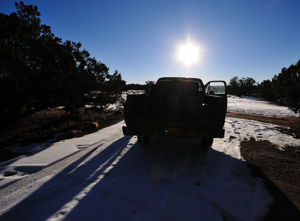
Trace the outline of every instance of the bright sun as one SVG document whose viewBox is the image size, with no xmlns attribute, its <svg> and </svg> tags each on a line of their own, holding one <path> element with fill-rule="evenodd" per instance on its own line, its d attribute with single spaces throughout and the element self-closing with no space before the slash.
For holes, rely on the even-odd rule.
<svg viewBox="0 0 300 221">
<path fill-rule="evenodd" d="M 179 51 L 179 56 L 180 60 L 181 60 L 185 63 L 189 65 L 190 64 L 198 60 L 199 51 L 197 47 L 189 43 L 185 44 L 187 45 L 181 46 L 181 47 Z"/>
</svg>

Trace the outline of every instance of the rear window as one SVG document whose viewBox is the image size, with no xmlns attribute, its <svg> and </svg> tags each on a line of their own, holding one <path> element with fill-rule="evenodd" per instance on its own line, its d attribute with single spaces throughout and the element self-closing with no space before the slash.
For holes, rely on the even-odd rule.
<svg viewBox="0 0 300 221">
<path fill-rule="evenodd" d="M 201 84 L 197 81 L 188 80 L 180 79 L 169 79 L 165 80 L 159 80 L 156 84 L 156 93 L 159 94 L 169 96 L 179 95 L 188 96 L 195 96 L 199 94 L 199 91 L 202 91 Z"/>
</svg>

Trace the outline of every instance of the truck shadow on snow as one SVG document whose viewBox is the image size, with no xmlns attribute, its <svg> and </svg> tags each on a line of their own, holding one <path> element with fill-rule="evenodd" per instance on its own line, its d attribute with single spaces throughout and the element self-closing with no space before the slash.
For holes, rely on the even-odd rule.
<svg viewBox="0 0 300 221">
<path fill-rule="evenodd" d="M 201 217 L 207 217 L 207 220 L 253 220 L 266 212 L 271 200 L 266 200 L 268 193 L 257 187 L 259 182 L 250 176 L 250 171 L 244 163 L 212 148 L 200 149 L 201 141 L 189 139 L 152 139 L 151 144 L 144 146 L 139 145 L 136 138 L 127 136 L 116 141 L 102 151 L 99 146 L 65 168 L 33 193 L 23 200 L 2 216 L 3 220 L 45 220 L 49 218 L 71 220 L 197 220 Z M 92 155 L 96 155 L 87 161 Z"/>
</svg>

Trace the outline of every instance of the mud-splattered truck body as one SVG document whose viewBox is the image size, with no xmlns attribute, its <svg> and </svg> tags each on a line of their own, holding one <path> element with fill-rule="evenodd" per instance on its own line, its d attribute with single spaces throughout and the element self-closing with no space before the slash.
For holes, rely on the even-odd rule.
<svg viewBox="0 0 300 221">
<path fill-rule="evenodd" d="M 137 135 L 140 143 L 145 143 L 149 142 L 149 137 L 175 137 L 202 138 L 203 143 L 212 143 L 213 138 L 220 138 L 224 137 L 224 129 L 223 129 L 227 107 L 227 98 L 226 85 L 225 81 L 211 81 L 204 85 L 201 79 L 194 78 L 167 77 L 159 79 L 151 88 L 149 93 L 142 94 L 128 95 L 124 108 L 124 119 L 126 124 L 123 128 L 124 135 Z"/>
</svg>

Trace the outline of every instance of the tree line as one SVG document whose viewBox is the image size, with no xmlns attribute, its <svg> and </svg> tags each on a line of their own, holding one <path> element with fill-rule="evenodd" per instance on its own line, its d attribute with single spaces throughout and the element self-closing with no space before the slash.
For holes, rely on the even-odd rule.
<svg viewBox="0 0 300 221">
<path fill-rule="evenodd" d="M 151 87 L 151 86 L 155 84 L 155 81 L 148 80 L 144 82 L 146 83 L 144 84 L 126 84 L 126 85 L 124 89 L 127 90 L 140 90 L 149 91 Z"/>
<path fill-rule="evenodd" d="M 241 78 L 241 79 L 236 76 L 230 79 L 228 86 L 228 93 L 238 95 L 251 95 L 258 96 L 270 101 L 278 101 L 282 104 L 284 104 L 296 113 L 300 113 L 300 59 L 296 64 L 292 64 L 287 68 L 282 68 L 281 72 L 276 75 L 270 80 L 265 80 L 260 83 L 256 82 L 253 78 Z"/>
<path fill-rule="evenodd" d="M 37 6 L 29 5 L 25 5 L 22 1 L 15 4 L 17 11 L 8 15 L 1 13 L 0 18 L 0 106 L 0 117 L 3 121 L 33 113 L 48 108 L 62 106 L 70 110 L 74 110 L 87 104 L 99 107 L 103 107 L 109 103 L 114 103 L 124 88 L 126 83 L 122 78 L 121 74 L 116 70 L 113 74 L 109 74 L 109 68 L 103 63 L 98 61 L 94 58 L 90 57 L 90 53 L 86 49 L 81 49 L 82 45 L 68 40 L 63 42 L 61 38 L 55 36 L 51 31 L 51 27 L 41 23 L 40 17 L 41 15 Z"/>
</svg>

